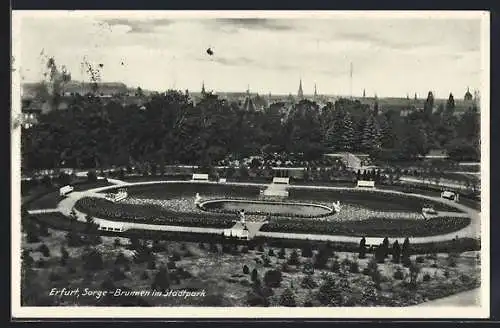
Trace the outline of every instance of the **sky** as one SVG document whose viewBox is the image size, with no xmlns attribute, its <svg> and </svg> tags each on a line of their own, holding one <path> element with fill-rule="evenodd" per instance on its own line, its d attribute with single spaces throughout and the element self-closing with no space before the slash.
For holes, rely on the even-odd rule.
<svg viewBox="0 0 500 328">
<path fill-rule="evenodd" d="M 108 82 L 122 82 L 131 87 L 140 86 L 144 89 L 162 91 L 172 88 L 199 91 L 203 82 L 208 90 L 221 91 L 249 91 L 264 94 L 296 94 L 301 78 L 305 94 L 312 94 L 316 83 L 319 94 L 348 95 L 360 96 L 365 88 L 367 96 L 398 97 L 425 95 L 431 90 L 438 97 L 447 97 L 450 92 L 462 96 L 468 88 L 479 89 L 481 78 L 481 17 L 477 15 L 456 16 L 442 15 L 434 17 L 403 13 L 381 16 L 373 13 L 361 14 L 314 14 L 264 13 L 206 13 L 138 12 L 97 12 L 62 11 L 58 12 L 14 12 L 13 37 L 17 41 L 20 70 L 23 82 L 32 82 L 41 80 L 47 56 L 54 57 L 57 65 L 65 65 L 71 73 L 73 80 L 89 80 L 88 74 L 81 70 L 83 59 L 95 67 L 102 63 L 101 80 Z M 211 57 L 205 51 L 210 47 L 214 53 Z M 352 62 L 352 81 L 349 73 Z"/>
</svg>

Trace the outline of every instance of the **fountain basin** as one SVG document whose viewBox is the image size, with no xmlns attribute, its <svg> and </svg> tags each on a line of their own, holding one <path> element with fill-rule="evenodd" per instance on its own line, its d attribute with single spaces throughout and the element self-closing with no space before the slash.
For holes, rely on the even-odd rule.
<svg viewBox="0 0 500 328">
<path fill-rule="evenodd" d="M 199 207 L 203 210 L 211 212 L 236 213 L 242 210 L 247 214 L 293 217 L 306 217 L 310 218 L 315 217 L 322 217 L 334 214 L 335 210 L 324 205 L 309 203 L 286 202 L 263 200 L 222 199 L 216 199 L 214 200 L 208 200 L 199 204 Z"/>
</svg>

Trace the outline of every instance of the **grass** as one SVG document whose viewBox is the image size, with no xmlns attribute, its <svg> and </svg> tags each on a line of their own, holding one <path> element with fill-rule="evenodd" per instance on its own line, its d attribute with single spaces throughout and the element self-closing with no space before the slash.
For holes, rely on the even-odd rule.
<svg viewBox="0 0 500 328">
<path fill-rule="evenodd" d="M 274 219 L 262 226 L 260 230 L 268 232 L 299 233 L 314 234 L 332 234 L 339 235 L 381 237 L 399 237 L 403 236 L 412 237 L 417 237 L 438 235 L 448 233 L 459 230 L 470 224 L 470 218 L 456 217 L 439 217 L 428 220 L 419 220 L 397 219 L 375 218 L 357 221 L 338 221 L 334 222 L 326 221 L 317 221 L 313 222 L 309 220 L 299 219 Z"/>
<path fill-rule="evenodd" d="M 23 205 L 29 210 L 38 209 L 45 209 L 56 208 L 59 202 L 63 199 L 60 195 L 58 187 L 53 187 L 49 188 L 37 188 L 33 190 L 30 194 L 24 197 Z M 113 185 L 111 183 L 103 181 L 89 182 L 85 180 L 72 184 L 74 191 L 79 191 Z"/>
</svg>

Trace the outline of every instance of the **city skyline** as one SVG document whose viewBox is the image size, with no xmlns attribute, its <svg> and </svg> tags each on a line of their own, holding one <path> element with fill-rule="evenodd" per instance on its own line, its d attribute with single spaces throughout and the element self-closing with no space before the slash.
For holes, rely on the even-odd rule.
<svg viewBox="0 0 500 328">
<path fill-rule="evenodd" d="M 173 88 L 200 91 L 203 80 L 207 90 L 231 92 L 249 91 L 262 94 L 297 94 L 300 79 L 305 95 L 313 94 L 315 84 L 319 94 L 338 95 L 351 95 L 360 97 L 365 89 L 367 97 L 403 97 L 417 95 L 424 98 L 429 90 L 442 99 L 452 93 L 458 98 L 462 97 L 468 87 L 472 90 L 480 89 L 481 71 L 481 16 L 436 17 L 431 19 L 405 14 L 383 18 L 372 16 L 346 18 L 341 15 L 331 15 L 328 19 L 296 18 L 261 18 L 209 17 L 201 18 L 172 16 L 172 12 L 127 15 L 123 14 L 73 11 L 46 14 L 22 13 L 20 35 L 20 65 L 23 82 L 33 82 L 41 79 L 47 57 L 54 57 L 58 66 L 65 65 L 75 80 L 88 80 L 88 76 L 80 70 L 83 59 L 95 66 L 101 66 L 101 80 L 108 82 L 123 82 L 128 86 L 157 91 Z M 213 56 L 206 53 L 208 47 L 214 51 Z M 59 20 L 57 26 L 53 24 L 54 16 Z M 350 81 L 350 65 L 354 68 Z"/>
</svg>

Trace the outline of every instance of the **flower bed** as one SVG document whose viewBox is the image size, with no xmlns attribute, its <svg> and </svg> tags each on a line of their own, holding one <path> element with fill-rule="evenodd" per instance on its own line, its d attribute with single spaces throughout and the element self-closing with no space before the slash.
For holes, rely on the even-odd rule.
<svg viewBox="0 0 500 328">
<path fill-rule="evenodd" d="M 361 205 L 366 208 L 383 211 L 405 211 L 420 212 L 425 205 L 430 204 L 438 211 L 443 211 L 460 212 L 455 207 L 441 203 L 408 195 L 400 194 L 392 194 L 375 190 L 364 190 L 360 189 L 344 190 L 314 190 L 294 188 L 289 188 L 289 199 L 300 200 L 313 198 L 319 201 L 323 200 L 330 201 L 340 201 L 341 203 Z"/>
<path fill-rule="evenodd" d="M 196 193 L 203 195 L 207 195 L 221 197 L 232 197 L 237 196 L 242 197 L 259 196 L 260 188 L 256 186 L 238 186 L 219 184 L 187 183 L 166 183 L 164 184 L 143 185 L 129 186 L 127 188 L 130 197 L 154 199 L 167 199 L 181 196 L 188 197 L 194 197 Z"/>
<path fill-rule="evenodd" d="M 429 220 L 416 220 L 385 218 L 372 218 L 360 221 L 341 221 L 337 222 L 290 219 L 272 219 L 261 227 L 260 231 L 271 232 L 296 233 L 319 234 L 346 235 L 352 236 L 389 237 L 418 237 L 438 235 L 448 233 L 459 230 L 470 224 L 470 218 L 460 217 L 440 217 Z"/>
<path fill-rule="evenodd" d="M 123 203 L 113 203 L 101 198 L 86 197 L 81 199 L 75 204 L 75 208 L 80 211 L 89 215 L 104 219 L 108 219 L 116 221 L 122 221 L 139 223 L 183 226 L 200 227 L 223 228 L 228 228 L 232 226 L 235 219 L 235 215 L 223 214 L 199 213 L 186 213 L 170 211 L 160 206 L 154 205 L 149 205 L 145 206 Z"/>
</svg>

